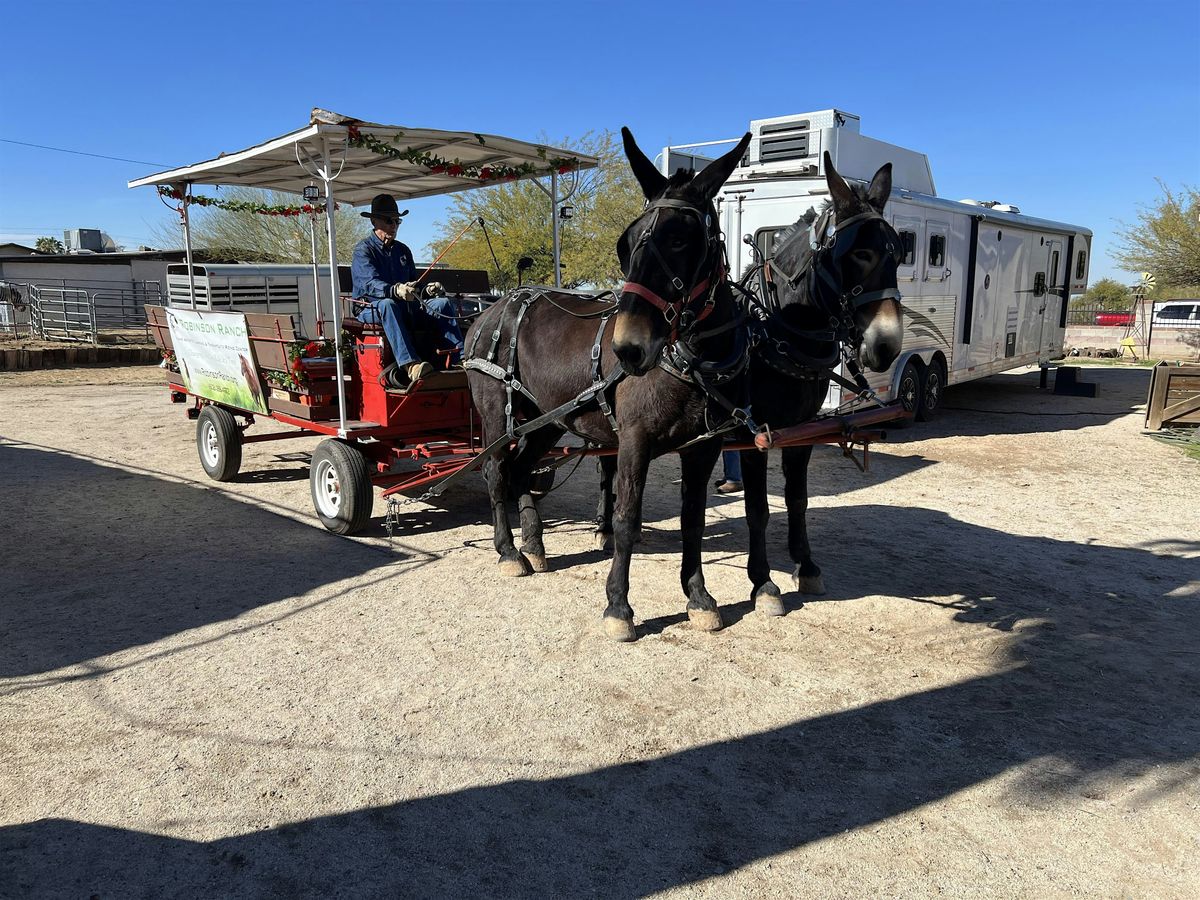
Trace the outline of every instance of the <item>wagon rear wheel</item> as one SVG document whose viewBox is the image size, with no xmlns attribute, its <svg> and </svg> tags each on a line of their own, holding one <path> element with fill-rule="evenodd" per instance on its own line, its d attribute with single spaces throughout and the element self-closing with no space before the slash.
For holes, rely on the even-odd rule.
<svg viewBox="0 0 1200 900">
<path fill-rule="evenodd" d="M 374 499 L 369 462 L 362 452 L 352 445 L 339 440 L 328 439 L 319 444 L 312 456 L 310 471 L 310 486 L 313 503 L 319 519 L 326 528 L 335 533 L 345 535 L 354 534 L 364 530 L 370 519 Z"/>
<path fill-rule="evenodd" d="M 201 410 L 197 423 L 196 443 L 201 463 L 209 477 L 219 482 L 231 481 L 239 472 L 242 454 L 241 432 L 232 414 L 225 409 L 214 405 L 207 405 Z"/>
</svg>

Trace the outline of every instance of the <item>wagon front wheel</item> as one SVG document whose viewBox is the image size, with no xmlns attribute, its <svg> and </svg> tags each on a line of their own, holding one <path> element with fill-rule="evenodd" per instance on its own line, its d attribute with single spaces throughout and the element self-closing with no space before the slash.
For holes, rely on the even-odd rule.
<svg viewBox="0 0 1200 900">
<path fill-rule="evenodd" d="M 201 411 L 198 418 L 196 439 L 198 452 L 202 466 L 209 477 L 219 482 L 231 481 L 239 472 L 242 455 L 241 432 L 232 414 L 223 408 L 207 404 Z"/>
<path fill-rule="evenodd" d="M 374 499 L 369 462 L 362 452 L 352 445 L 339 440 L 329 439 L 319 444 L 312 456 L 310 471 L 310 485 L 313 502 L 319 519 L 326 528 L 337 534 L 348 535 L 363 531 L 370 519 Z"/>
</svg>

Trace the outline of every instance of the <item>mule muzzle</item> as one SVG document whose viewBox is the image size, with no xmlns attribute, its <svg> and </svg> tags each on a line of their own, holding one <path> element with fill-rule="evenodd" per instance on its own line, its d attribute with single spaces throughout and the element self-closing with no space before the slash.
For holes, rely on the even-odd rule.
<svg viewBox="0 0 1200 900">
<path fill-rule="evenodd" d="M 612 349 L 625 370 L 632 375 L 640 376 L 645 374 L 657 365 L 666 343 L 666 336 L 658 335 L 648 316 L 624 309 L 618 312 L 615 318 L 612 345 Z"/>
</svg>

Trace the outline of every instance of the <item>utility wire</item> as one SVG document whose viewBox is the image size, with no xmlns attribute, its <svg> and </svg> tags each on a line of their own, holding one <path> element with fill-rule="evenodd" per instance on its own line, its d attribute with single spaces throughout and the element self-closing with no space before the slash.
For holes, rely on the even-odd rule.
<svg viewBox="0 0 1200 900">
<path fill-rule="evenodd" d="M 110 160 L 164 168 L 170 168 L 169 164 L 130 159 L 62 148 L 48 146 L 26 142 L 0 138 L 0 142 L 47 150 Z"/>
</svg>

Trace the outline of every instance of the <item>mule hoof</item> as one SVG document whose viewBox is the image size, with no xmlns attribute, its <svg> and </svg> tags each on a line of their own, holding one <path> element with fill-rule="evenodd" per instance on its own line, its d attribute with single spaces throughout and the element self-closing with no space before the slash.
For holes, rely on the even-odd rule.
<svg viewBox="0 0 1200 900">
<path fill-rule="evenodd" d="M 613 532 L 594 531 L 593 535 L 594 548 L 601 551 L 611 551 L 613 547 Z"/>
<path fill-rule="evenodd" d="M 547 572 L 549 568 L 545 554 L 537 554 L 523 553 L 530 567 L 534 573 L 542 573 Z"/>
<path fill-rule="evenodd" d="M 605 615 L 603 619 L 603 627 L 606 636 L 614 641 L 623 642 L 632 642 L 636 637 L 636 632 L 632 621 Z"/>
<path fill-rule="evenodd" d="M 767 616 L 782 616 L 785 612 L 783 602 L 778 588 L 772 583 L 766 583 L 756 593 L 754 599 L 756 611 Z"/>
<path fill-rule="evenodd" d="M 806 576 L 799 574 L 799 567 L 797 567 L 792 576 L 795 587 L 797 591 L 804 594 L 817 595 L 824 594 L 826 591 L 822 575 Z"/>
<path fill-rule="evenodd" d="M 708 632 L 714 632 L 720 630 L 723 624 L 721 618 L 719 610 L 688 609 L 688 617 L 693 627 L 698 630 Z"/>
<path fill-rule="evenodd" d="M 499 571 L 502 576 L 511 577 L 521 577 L 529 574 L 527 563 L 521 559 L 505 559 L 500 561 L 499 566 Z"/>
</svg>

